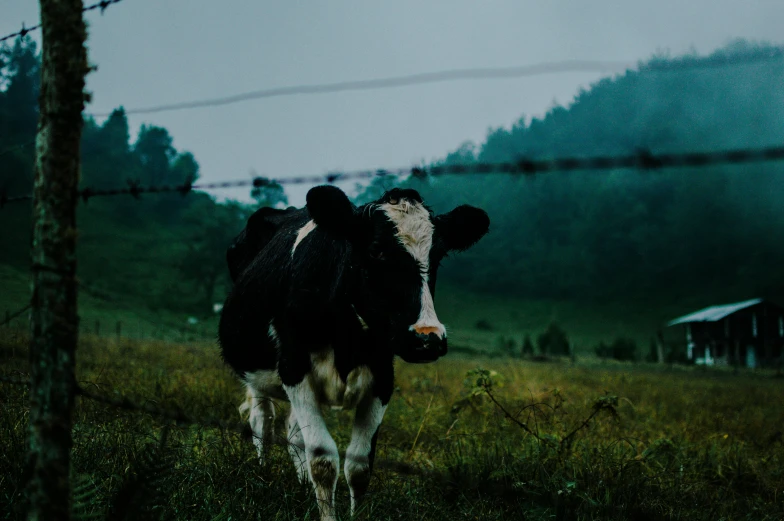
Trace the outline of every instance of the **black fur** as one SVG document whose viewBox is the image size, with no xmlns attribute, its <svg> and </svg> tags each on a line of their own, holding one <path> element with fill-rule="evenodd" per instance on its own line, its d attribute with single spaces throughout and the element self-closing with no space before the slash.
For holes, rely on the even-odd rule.
<svg viewBox="0 0 784 521">
<path fill-rule="evenodd" d="M 284 385 L 291 386 L 300 382 L 311 369 L 309 353 L 331 345 L 336 367 L 344 382 L 352 369 L 365 364 L 373 374 L 373 394 L 388 404 L 394 386 L 393 366 L 395 354 L 411 362 L 428 362 L 437 359 L 447 349 L 436 350 L 407 328 L 417 320 L 421 296 L 421 268 L 397 240 L 394 227 L 384 212 L 376 209 L 374 205 L 406 198 L 418 202 L 423 201 L 415 190 L 392 190 L 373 204 L 355 208 L 338 188 L 327 186 L 312 188 L 307 197 L 307 209 L 257 212 L 232 247 L 234 253 L 227 255 L 235 283 L 223 307 L 219 329 L 222 356 L 238 375 L 259 370 L 277 370 Z M 464 250 L 474 244 L 487 232 L 489 221 L 484 211 L 464 205 L 444 216 L 432 217 L 435 228 L 429 275 L 430 289 L 433 294 L 439 261 L 452 249 Z M 312 218 L 318 226 L 299 244 L 293 257 L 292 250 L 298 232 Z M 280 344 L 280 350 L 268 333 L 270 322 L 274 325 Z M 369 326 L 364 331 L 357 313 Z"/>
</svg>

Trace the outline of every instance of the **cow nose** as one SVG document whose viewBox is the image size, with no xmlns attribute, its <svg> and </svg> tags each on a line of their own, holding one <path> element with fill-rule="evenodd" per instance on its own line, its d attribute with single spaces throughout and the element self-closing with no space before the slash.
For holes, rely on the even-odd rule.
<svg viewBox="0 0 784 521">
<path fill-rule="evenodd" d="M 418 337 L 423 337 L 421 336 L 427 337 L 430 335 L 435 335 L 439 339 L 442 337 L 440 329 L 436 327 L 428 326 L 414 326 L 413 329 L 415 333 L 416 333 Z"/>
<path fill-rule="evenodd" d="M 441 356 L 447 353 L 447 338 L 439 336 L 437 332 L 421 333 L 417 332 L 416 335 L 417 339 L 421 341 L 425 350 L 434 352 Z"/>
</svg>

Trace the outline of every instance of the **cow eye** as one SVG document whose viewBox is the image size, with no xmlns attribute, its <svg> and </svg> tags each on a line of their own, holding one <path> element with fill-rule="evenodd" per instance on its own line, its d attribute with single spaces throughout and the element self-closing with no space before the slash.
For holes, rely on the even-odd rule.
<svg viewBox="0 0 784 521">
<path fill-rule="evenodd" d="M 376 251 L 370 251 L 369 254 L 370 258 L 371 258 L 378 261 L 386 259 L 385 258 L 383 251 L 378 250 Z"/>
</svg>

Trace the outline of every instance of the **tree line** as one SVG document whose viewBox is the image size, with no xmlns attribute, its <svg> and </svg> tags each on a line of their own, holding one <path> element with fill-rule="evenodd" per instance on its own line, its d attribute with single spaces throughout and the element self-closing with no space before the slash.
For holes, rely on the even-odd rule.
<svg viewBox="0 0 784 521">
<path fill-rule="evenodd" d="M 221 300 L 229 282 L 225 261 L 226 247 L 244 226 L 248 216 L 260 206 L 288 204 L 282 186 L 273 183 L 250 192 L 256 203 L 246 204 L 235 201 L 220 203 L 204 192 L 192 192 L 187 197 L 175 192 L 143 196 L 138 200 L 126 195 L 91 199 L 79 207 L 79 274 L 85 291 L 101 298 L 134 299 L 141 305 L 195 313 L 208 313 L 215 301 Z M 86 117 L 81 142 L 82 166 L 80 186 L 95 189 L 126 187 L 129 181 L 152 187 L 193 183 L 200 179 L 199 164 L 191 152 L 177 150 L 167 129 L 156 125 L 144 124 L 133 139 L 124 109 L 120 106 L 102 123 Z M 35 42 L 26 37 L 0 48 L 0 154 L 0 189 L 10 196 L 32 192 L 34 147 L 29 145 L 36 137 L 41 61 Z M 30 206 L 13 204 L 0 211 L 0 223 L 5 231 L 0 237 L 0 262 L 24 269 L 29 265 Z"/>
<path fill-rule="evenodd" d="M 396 184 L 416 187 L 437 212 L 466 202 L 486 208 L 492 218 L 491 232 L 478 247 L 446 261 L 440 279 L 478 291 L 536 298 L 627 301 L 645 305 L 681 299 L 724 300 L 784 295 L 784 243 L 778 239 L 784 231 L 784 195 L 781 188 L 784 165 L 776 162 L 642 172 L 627 170 L 538 174 L 532 176 L 466 175 L 397 182 L 384 177 L 358 188 L 357 204 L 373 199 Z M 483 144 L 464 143 L 434 165 L 464 164 L 573 156 L 628 154 L 643 149 L 658 153 L 779 145 L 784 142 L 784 62 L 781 47 L 738 40 L 707 56 L 656 56 L 619 76 L 605 78 L 578 92 L 568 106 L 555 105 L 540 118 L 521 117 L 511 128 L 491 128 Z M 135 200 L 129 197 L 97 198 L 80 207 L 80 274 L 86 286 L 138 297 L 141 304 L 173 309 L 206 310 L 223 296 L 227 283 L 224 250 L 256 207 L 288 204 L 282 186 L 272 185 L 252 192 L 256 204 L 221 203 L 205 193 L 154 195 Z M 132 138 L 124 110 L 120 106 L 101 124 L 87 117 L 82 140 L 82 185 L 97 188 L 121 187 L 131 179 L 152 186 L 190 183 L 199 179 L 199 165 L 192 152 L 177 150 L 167 129 L 147 124 Z M 37 127 L 40 57 L 32 39 L 22 38 L 0 50 L 0 152 L 11 148 L 0 159 L 0 188 L 11 194 L 31 191 L 34 147 L 16 147 L 34 139 Z M 0 237 L 0 262 L 26 268 L 29 262 L 29 207 L 8 206 L 0 214 L 5 232 Z"/>
<path fill-rule="evenodd" d="M 780 239 L 784 230 L 784 166 L 781 162 L 648 171 L 620 170 L 539 174 L 530 176 L 466 175 L 420 180 L 411 178 L 402 184 L 418 189 L 434 208 L 441 212 L 464 202 L 479 205 L 491 213 L 491 232 L 479 246 L 445 263 L 444 278 L 477 290 L 539 298 L 634 301 L 646 305 L 663 300 L 694 299 L 702 301 L 784 295 L 784 243 Z M 779 146 L 784 142 L 784 59 L 781 47 L 738 40 L 706 57 L 659 55 L 622 75 L 603 79 L 578 93 L 569 106 L 553 106 L 542 118 L 522 118 L 510 128 L 490 128 L 484 144 L 465 143 L 435 164 L 465 164 L 551 158 L 632 154 L 641 149 L 656 153 L 718 150 L 728 148 Z M 371 200 L 391 184 L 389 179 L 378 179 L 360 193 L 357 202 Z"/>
</svg>

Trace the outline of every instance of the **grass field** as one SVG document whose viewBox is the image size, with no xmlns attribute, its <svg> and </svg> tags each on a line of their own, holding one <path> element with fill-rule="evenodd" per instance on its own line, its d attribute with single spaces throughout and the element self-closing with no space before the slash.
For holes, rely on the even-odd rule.
<svg viewBox="0 0 784 521">
<path fill-rule="evenodd" d="M 552 321 L 565 329 L 576 353 L 581 356 L 592 355 L 594 346 L 603 341 L 610 342 L 618 337 L 628 337 L 637 342 L 639 356 L 645 355 L 651 338 L 664 321 L 714 302 L 710 300 L 653 305 L 649 302 L 578 302 L 528 299 L 471 293 L 444 282 L 439 284 L 436 301 L 438 315 L 448 328 L 451 345 L 485 353 L 499 352 L 499 340 L 512 339 L 519 350 L 526 334 L 534 340 Z M 199 338 L 213 338 L 217 327 L 217 316 L 199 318 L 198 325 L 188 325 L 188 313 L 179 313 L 162 308 L 154 309 L 147 308 L 119 290 L 115 292 L 81 284 L 79 296 L 79 310 L 82 332 L 107 337 L 115 336 L 118 321 L 122 337 L 178 341 Z M 0 263 L 0 321 L 5 311 L 12 312 L 29 303 L 30 282 L 28 273 Z M 27 316 L 15 320 L 20 327 L 26 327 Z M 477 328 L 478 322 L 485 322 L 491 329 Z"/>
<path fill-rule="evenodd" d="M 426 366 L 397 365 L 397 387 L 380 432 L 376 470 L 361 518 L 385 520 L 617 519 L 784 520 L 784 382 L 767 373 L 609 364 L 534 363 L 513 359 L 474 359 L 457 356 Z M 274 446 L 264 468 L 258 464 L 247 428 L 221 429 L 178 424 L 146 413 L 127 411 L 79 397 L 76 404 L 73 457 L 75 493 L 74 511 L 82 518 L 94 513 L 109 519 L 248 520 L 318 519 L 311 486 L 299 484 L 284 446 Z M 240 425 L 238 409 L 243 389 L 220 362 L 214 345 L 107 339 L 84 336 L 78 356 L 78 379 L 88 392 L 145 405 Z M 27 396 L 22 386 L 0 383 L 0 519 L 24 519 L 23 478 Z M 23 377 L 27 370 L 25 340 L 22 334 L 0 332 L 0 362 L 3 374 Z M 333 435 L 342 451 L 348 443 L 350 413 L 327 412 Z M 337 492 L 339 515 L 348 520 L 348 491 L 341 474 Z M 281 404 L 275 431 L 283 437 L 286 404 Z"/>
</svg>

